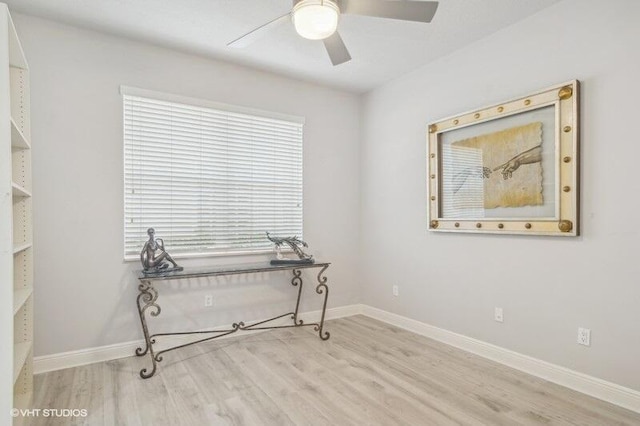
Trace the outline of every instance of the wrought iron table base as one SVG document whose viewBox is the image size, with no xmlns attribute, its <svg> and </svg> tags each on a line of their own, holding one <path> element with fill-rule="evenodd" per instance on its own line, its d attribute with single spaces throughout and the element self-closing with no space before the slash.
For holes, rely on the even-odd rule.
<svg viewBox="0 0 640 426">
<path fill-rule="evenodd" d="M 142 278 L 137 299 L 137 305 L 145 341 L 145 348 L 140 347 L 135 350 L 136 356 L 143 356 L 149 353 L 152 363 L 152 367 L 150 371 L 146 368 L 141 369 L 140 376 L 144 379 L 152 377 L 156 372 L 158 363 L 163 360 L 163 354 L 177 349 L 212 340 L 241 331 L 264 330 L 312 326 L 322 340 L 328 340 L 331 334 L 324 330 L 324 323 L 329 290 L 327 284 L 327 279 L 323 274 L 328 267 L 326 263 L 317 275 L 316 293 L 324 296 L 320 322 L 312 323 L 304 323 L 302 319 L 298 318 L 303 285 L 301 269 L 294 268 L 291 284 L 298 287 L 298 291 L 295 310 L 278 316 L 247 325 L 243 322 L 233 323 L 230 329 L 161 333 L 150 334 L 146 316 L 148 310 L 151 317 L 157 317 L 161 312 L 161 307 L 157 304 L 158 293 L 152 284 L 152 280 Z M 167 348 L 155 353 L 154 346 L 157 337 L 166 336 L 189 335 L 196 335 L 198 334 L 215 334 L 206 338 Z M 293 324 L 273 326 L 263 325 L 288 316 L 293 320 Z"/>
</svg>

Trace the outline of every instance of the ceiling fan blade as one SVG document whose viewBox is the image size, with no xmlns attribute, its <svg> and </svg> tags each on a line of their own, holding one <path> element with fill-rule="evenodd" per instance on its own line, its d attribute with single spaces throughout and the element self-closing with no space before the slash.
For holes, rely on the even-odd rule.
<svg viewBox="0 0 640 426">
<path fill-rule="evenodd" d="M 409 0 L 405 1 L 375 0 L 342 0 L 340 3 L 340 9 L 342 13 L 377 17 L 384 18 L 422 22 L 427 23 L 431 21 L 436 12 L 438 5 L 438 1 L 413 1 Z"/>
<path fill-rule="evenodd" d="M 245 47 L 261 38 L 269 31 L 275 28 L 283 23 L 289 19 L 291 14 L 290 12 L 286 14 L 276 18 L 255 29 L 228 43 L 227 46 L 237 48 L 241 48 Z"/>
<path fill-rule="evenodd" d="M 334 66 L 350 61 L 351 57 L 341 37 L 337 31 L 333 35 L 323 40 L 323 42 L 331 61 Z"/>
</svg>

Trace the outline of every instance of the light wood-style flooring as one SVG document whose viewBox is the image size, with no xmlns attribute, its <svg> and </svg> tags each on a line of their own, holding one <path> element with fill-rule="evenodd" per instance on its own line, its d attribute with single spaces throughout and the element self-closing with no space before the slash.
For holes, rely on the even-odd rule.
<svg viewBox="0 0 640 426">
<path fill-rule="evenodd" d="M 283 329 L 211 342 L 168 353 L 159 365 L 159 372 L 151 379 L 141 380 L 138 371 L 149 364 L 147 358 L 133 357 L 38 375 L 35 380 L 35 407 L 40 408 L 87 408 L 87 418 L 66 419 L 38 418 L 30 424 L 37 425 L 199 426 L 204 425 L 444 425 L 640 425 L 640 415 L 432 340 L 363 316 L 356 316 L 326 322 L 332 338 L 322 342 L 310 328 Z"/>
</svg>

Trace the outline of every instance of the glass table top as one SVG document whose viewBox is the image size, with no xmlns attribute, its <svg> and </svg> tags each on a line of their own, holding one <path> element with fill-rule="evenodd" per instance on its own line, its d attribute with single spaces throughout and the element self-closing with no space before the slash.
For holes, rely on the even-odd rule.
<svg viewBox="0 0 640 426">
<path fill-rule="evenodd" d="M 277 271 L 298 269 L 317 268 L 323 268 L 328 267 L 330 263 L 317 262 L 313 263 L 287 264 L 281 264 L 273 265 L 268 262 L 262 262 L 260 263 L 248 263 L 228 265 L 222 265 L 198 267 L 186 267 L 182 270 L 178 271 L 174 271 L 151 273 L 146 274 L 140 270 L 138 274 L 138 279 L 142 281 L 148 281 L 178 279 L 199 277 L 228 275 L 248 273 L 268 272 Z"/>
</svg>

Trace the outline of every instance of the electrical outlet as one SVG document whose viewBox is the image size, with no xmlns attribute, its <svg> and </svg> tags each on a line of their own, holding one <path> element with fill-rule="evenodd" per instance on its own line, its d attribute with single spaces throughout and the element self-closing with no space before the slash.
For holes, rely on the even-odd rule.
<svg viewBox="0 0 640 426">
<path fill-rule="evenodd" d="M 503 309 L 499 307 L 495 307 L 494 310 L 494 320 L 498 322 L 503 322 L 504 318 L 503 317 Z"/>
<path fill-rule="evenodd" d="M 578 332 L 577 343 L 582 345 L 589 346 L 590 346 L 590 329 L 584 328 L 578 328 Z"/>
<path fill-rule="evenodd" d="M 205 295 L 204 302 L 204 306 L 207 307 L 212 307 L 213 305 L 213 296 L 211 295 Z"/>
<path fill-rule="evenodd" d="M 398 285 L 393 285 L 392 290 L 392 294 L 397 297 L 399 294 L 399 289 Z"/>
</svg>

